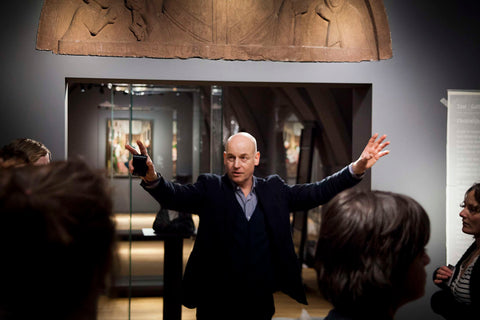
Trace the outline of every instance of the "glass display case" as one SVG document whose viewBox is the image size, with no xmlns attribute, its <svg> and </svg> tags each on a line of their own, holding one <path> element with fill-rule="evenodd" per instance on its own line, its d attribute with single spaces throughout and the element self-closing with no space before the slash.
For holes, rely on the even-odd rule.
<svg viewBox="0 0 480 320">
<path fill-rule="evenodd" d="M 155 234 L 152 228 L 157 214 L 161 209 L 158 203 L 140 187 L 140 178 L 129 174 L 129 162 L 131 155 L 124 145 L 129 144 L 138 150 L 137 141 L 142 141 L 156 168 L 165 178 L 182 183 L 189 183 L 195 180 L 200 170 L 209 171 L 209 150 L 202 159 L 204 130 L 200 110 L 203 98 L 208 100 L 202 104 L 209 104 L 209 97 L 204 95 L 201 87 L 127 83 L 70 81 L 68 85 L 68 157 L 82 157 L 93 166 L 103 171 L 110 181 L 118 236 L 118 257 L 111 283 L 111 289 L 101 300 L 99 307 L 99 319 L 130 319 L 133 310 L 141 308 L 144 301 L 138 298 L 149 298 L 156 307 L 151 313 L 165 316 L 165 310 L 170 316 L 164 318 L 182 318 L 178 290 L 184 264 L 183 256 L 187 257 L 193 242 L 189 234 L 177 237 Z M 168 219 L 173 220 L 178 213 L 167 210 Z M 221 111 L 221 99 L 217 99 L 215 109 Z M 209 122 L 209 127 L 217 127 L 213 122 Z M 166 296 L 170 291 L 168 305 Z"/>
<path fill-rule="evenodd" d="M 99 306 L 98 320 L 158 318 L 163 319 L 195 319 L 195 311 L 180 306 L 180 283 L 184 266 L 193 246 L 195 234 L 184 234 L 174 237 L 167 233 L 154 233 L 153 227 L 159 218 L 173 221 L 185 214 L 163 209 L 140 185 L 141 179 L 128 173 L 131 156 L 125 145 L 129 144 L 138 150 L 137 141 L 142 141 L 155 165 L 155 169 L 165 178 L 182 184 L 195 182 L 199 174 L 208 172 L 223 174 L 223 144 L 229 136 L 240 131 L 246 131 L 255 135 L 261 156 L 259 166 L 254 170 L 257 176 L 264 177 L 270 174 L 278 174 L 289 184 L 319 180 L 351 161 L 351 154 L 357 144 L 352 137 L 358 131 L 352 116 L 364 111 L 360 108 L 371 105 L 362 100 L 364 95 L 368 98 L 369 88 L 328 88 L 318 85 L 295 87 L 288 85 L 244 85 L 224 83 L 185 83 L 180 84 L 130 81 L 113 81 L 102 79 L 67 79 L 67 157 L 83 157 L 92 166 L 102 171 L 110 181 L 118 238 L 118 257 L 111 280 L 111 290 L 102 296 Z M 321 207 L 306 213 L 292 213 L 292 231 L 297 252 L 301 263 L 309 263 L 318 235 Z M 319 128 L 308 144 L 302 136 L 311 127 Z M 370 130 L 363 130 L 357 138 L 361 145 L 369 138 Z M 301 165 L 308 149 L 310 160 Z M 198 225 L 197 217 L 193 216 L 194 227 Z M 330 120 L 338 124 L 332 127 Z"/>
</svg>

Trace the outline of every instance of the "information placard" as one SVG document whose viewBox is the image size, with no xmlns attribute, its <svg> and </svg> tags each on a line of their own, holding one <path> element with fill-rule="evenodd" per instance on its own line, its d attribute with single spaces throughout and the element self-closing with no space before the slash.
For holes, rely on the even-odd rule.
<svg viewBox="0 0 480 320">
<path fill-rule="evenodd" d="M 447 263 L 455 265 L 467 248 L 473 241 L 473 236 L 462 233 L 462 220 L 459 214 L 461 210 L 459 206 L 464 199 L 465 192 L 474 182 L 480 182 L 480 91 L 452 90 L 448 90 L 447 142 L 447 177 L 446 200 L 446 219 Z"/>
</svg>

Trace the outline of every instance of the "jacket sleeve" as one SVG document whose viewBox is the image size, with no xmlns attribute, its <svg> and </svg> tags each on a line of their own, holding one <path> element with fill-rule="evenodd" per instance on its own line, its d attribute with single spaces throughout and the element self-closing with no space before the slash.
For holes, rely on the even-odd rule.
<svg viewBox="0 0 480 320">
<path fill-rule="evenodd" d="M 447 290 L 448 288 L 447 283 L 446 285 L 445 281 L 438 284 L 434 282 L 435 285 L 440 288 L 444 290 Z M 435 269 L 432 275 L 432 281 L 434 281 L 436 276 L 437 271 L 441 268 L 439 267 Z M 454 276 L 453 274 L 452 277 Z"/>
<path fill-rule="evenodd" d="M 451 279 L 455 279 L 458 275 L 460 268 L 460 266 L 475 249 L 476 247 L 475 243 L 473 243 L 463 254 L 456 264 L 455 267 L 454 271 L 452 275 Z M 434 284 L 436 285 L 442 289 L 446 290 L 450 288 L 449 287 L 445 281 L 439 284 Z M 437 271 L 441 268 L 439 267 L 434 270 L 434 271 L 432 275 L 432 279 L 435 280 L 435 278 Z"/>
<path fill-rule="evenodd" d="M 192 184 L 183 185 L 169 181 L 161 177 L 155 185 L 150 187 L 142 181 L 141 186 L 154 198 L 158 201 L 162 208 L 174 210 L 182 212 L 189 212 L 196 213 L 202 206 L 204 201 L 206 176 L 202 175 L 198 179 L 196 183 Z"/>
<path fill-rule="evenodd" d="M 362 180 L 352 176 L 347 166 L 341 170 L 322 180 L 317 182 L 305 184 L 299 184 L 291 186 L 286 186 L 286 193 L 288 198 L 289 208 L 290 211 L 297 211 L 310 209 L 326 203 L 339 193 L 344 190 L 354 186 Z"/>
</svg>

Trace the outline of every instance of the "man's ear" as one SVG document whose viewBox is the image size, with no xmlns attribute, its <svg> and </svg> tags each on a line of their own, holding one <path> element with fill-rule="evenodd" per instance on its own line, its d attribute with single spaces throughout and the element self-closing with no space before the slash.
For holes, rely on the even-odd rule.
<svg viewBox="0 0 480 320">
<path fill-rule="evenodd" d="M 260 152 L 257 151 L 255 155 L 254 161 L 254 165 L 257 166 L 259 165 L 260 156 Z"/>
</svg>

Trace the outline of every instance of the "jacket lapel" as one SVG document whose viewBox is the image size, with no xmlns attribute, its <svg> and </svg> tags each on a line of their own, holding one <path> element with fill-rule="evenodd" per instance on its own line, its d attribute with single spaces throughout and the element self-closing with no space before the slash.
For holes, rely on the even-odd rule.
<svg viewBox="0 0 480 320">
<path fill-rule="evenodd" d="M 223 217 L 225 224 L 224 223 L 226 235 L 227 236 L 233 232 L 233 226 L 235 214 L 242 210 L 235 196 L 234 189 L 232 184 L 227 175 L 225 174 L 222 178 L 223 199 L 218 200 L 223 202 L 225 210 L 224 211 L 225 216 Z"/>
</svg>

